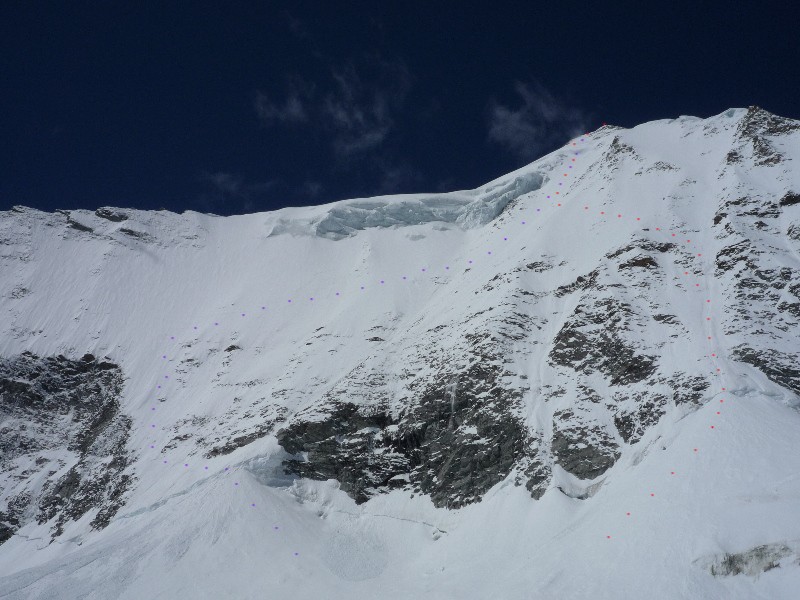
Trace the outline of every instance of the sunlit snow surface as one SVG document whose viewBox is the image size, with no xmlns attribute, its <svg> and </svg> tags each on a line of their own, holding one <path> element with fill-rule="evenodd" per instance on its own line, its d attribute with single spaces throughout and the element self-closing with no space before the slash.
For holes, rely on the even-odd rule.
<svg viewBox="0 0 800 600">
<path fill-rule="evenodd" d="M 746 340 L 725 333 L 727 278 L 714 276 L 716 254 L 725 244 L 711 226 L 721 199 L 745 195 L 776 198 L 800 189 L 800 134 L 772 140 L 785 159 L 774 166 L 727 162 L 744 109 L 736 109 L 706 120 L 688 117 L 653 122 L 628 130 L 604 128 L 477 190 L 342 201 L 330 205 L 224 218 L 194 213 L 123 211 L 128 218 L 117 223 L 88 211 L 71 211 L 69 218 L 92 232 L 68 226 L 66 216 L 25 209 L 0 214 L 0 355 L 108 355 L 127 375 L 122 409 L 134 419 L 135 485 L 124 506 L 104 531 L 91 531 L 89 514 L 50 544 L 49 525 L 30 523 L 0 547 L 0 598 L 100 598 L 485 599 L 790 599 L 800 590 L 800 422 L 797 397 L 748 365 L 728 360 L 727 350 Z M 683 284 L 684 265 L 671 264 L 658 292 L 687 328 L 661 358 L 687 370 L 700 367 L 715 381 L 698 411 L 671 410 L 603 476 L 600 491 L 582 501 L 559 491 L 582 493 L 581 482 L 556 466 L 548 492 L 538 501 L 509 478 L 493 487 L 481 502 L 456 510 L 436 509 L 428 497 L 397 490 L 357 506 L 335 483 L 298 479 L 282 474 L 283 452 L 271 434 L 228 454 L 206 459 L 190 438 L 161 451 L 181 431 L 211 439 L 246 429 L 265 417 L 253 409 L 266 397 L 293 414 L 314 409 L 323 394 L 361 364 L 385 363 L 390 402 L 400 402 L 400 390 L 392 387 L 408 350 L 435 323 L 454 322 L 508 300 L 503 289 L 481 293 L 497 274 L 543 259 L 554 268 L 526 275 L 523 286 L 533 294 L 567 284 L 607 262 L 606 254 L 639 236 L 670 242 L 674 232 L 694 259 L 698 276 Z M 531 383 L 526 419 L 532 428 L 547 429 L 554 412 L 534 391 L 563 382 L 547 364 L 548 347 L 533 343 L 512 358 Z M 761 575 L 712 576 L 707 565 L 716 557 L 780 541 L 794 553 Z M 800 269 L 800 244 L 785 233 L 800 217 L 800 205 L 792 205 L 750 238 L 787 268 Z M 548 344 L 574 307 L 546 300 L 534 309 L 551 320 L 540 334 Z M 796 328 L 774 332 L 776 343 L 790 353 L 799 349 Z M 636 152 L 613 163 L 605 158 L 615 136 Z M 620 274 L 618 294 L 635 299 L 638 292 Z M 4 476 L 0 488 L 6 496 L 17 483 Z M 201 425 L 185 424 L 191 416 L 206 419 Z M 234 356 L 224 352 L 232 343 L 241 348 Z M 768 316 L 774 306 L 754 307 Z"/>
</svg>

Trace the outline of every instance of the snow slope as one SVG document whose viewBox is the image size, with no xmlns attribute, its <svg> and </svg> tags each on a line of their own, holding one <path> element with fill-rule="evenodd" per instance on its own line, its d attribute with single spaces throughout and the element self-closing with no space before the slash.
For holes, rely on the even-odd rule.
<svg viewBox="0 0 800 600">
<path fill-rule="evenodd" d="M 800 124 L 753 108 L 727 111 L 709 119 L 686 117 L 643 124 L 630 130 L 607 127 L 568 142 L 562 149 L 474 191 L 350 200 L 323 206 L 232 217 L 113 209 L 45 213 L 21 207 L 0 215 L 0 531 L 0 598 L 505 598 L 794 598 L 800 582 L 800 329 Z"/>
</svg>

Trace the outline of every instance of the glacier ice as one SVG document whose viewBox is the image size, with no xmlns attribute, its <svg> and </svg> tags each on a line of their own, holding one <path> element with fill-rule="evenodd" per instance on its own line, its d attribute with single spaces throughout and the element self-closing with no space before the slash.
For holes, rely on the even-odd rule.
<svg viewBox="0 0 800 600">
<path fill-rule="evenodd" d="M 546 175 L 538 172 L 520 173 L 514 177 L 473 190 L 446 193 L 387 196 L 343 201 L 335 204 L 324 213 L 309 219 L 282 217 L 278 219 L 270 232 L 271 236 L 288 233 L 297 234 L 312 234 L 334 240 L 339 240 L 354 235 L 359 231 L 371 228 L 403 227 L 435 222 L 454 224 L 464 229 L 480 227 L 496 218 L 511 201 L 542 188 L 547 180 Z"/>
</svg>

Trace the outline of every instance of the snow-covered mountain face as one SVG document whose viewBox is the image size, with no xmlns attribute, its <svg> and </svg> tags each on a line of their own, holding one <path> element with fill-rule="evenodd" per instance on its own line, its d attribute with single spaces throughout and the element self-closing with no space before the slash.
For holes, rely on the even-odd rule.
<svg viewBox="0 0 800 600">
<path fill-rule="evenodd" d="M 568 142 L 562 149 L 474 191 L 372 198 L 234 217 L 111 209 L 46 213 L 18 206 L 0 218 L 0 598 L 410 598 L 790 598 L 800 587 L 800 164 L 800 123 L 750 107 L 705 119 L 682 117 L 624 129 L 608 126 Z"/>
</svg>

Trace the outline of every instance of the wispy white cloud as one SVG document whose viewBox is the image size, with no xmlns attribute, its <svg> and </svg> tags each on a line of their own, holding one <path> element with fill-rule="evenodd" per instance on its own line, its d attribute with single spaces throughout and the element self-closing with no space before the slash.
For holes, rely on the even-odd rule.
<svg viewBox="0 0 800 600">
<path fill-rule="evenodd" d="M 367 82 L 352 63 L 332 71 L 334 86 L 331 92 L 324 98 L 323 113 L 328 129 L 333 132 L 333 148 L 338 157 L 344 158 L 372 149 L 382 144 L 394 126 L 393 113 L 402 107 L 411 84 L 407 68 L 401 63 L 393 63 L 374 57 L 366 64 Z"/>
<path fill-rule="evenodd" d="M 284 15 L 290 31 L 295 37 L 301 40 L 306 40 L 312 36 L 305 24 L 298 18 L 293 15 L 288 11 L 284 11 Z"/>
<path fill-rule="evenodd" d="M 408 95 L 413 85 L 413 78 L 406 65 L 401 60 L 388 60 L 376 53 L 344 62 L 333 63 L 328 59 L 324 59 L 325 69 L 321 78 L 310 81 L 296 76 L 289 81 L 281 94 L 259 92 L 256 99 L 256 115 L 265 127 L 297 127 L 315 144 L 322 138 L 333 159 L 328 161 L 326 169 L 337 177 L 347 176 L 356 189 L 370 189 L 375 193 L 391 193 L 405 191 L 422 181 L 422 174 L 406 160 L 397 157 L 396 137 L 397 123 L 402 117 Z M 307 200 L 318 199 L 323 188 L 317 181 L 307 181 L 294 189 Z"/>
<path fill-rule="evenodd" d="M 218 172 L 214 173 L 207 173 L 202 177 L 207 181 L 212 184 L 215 189 L 222 194 L 237 195 L 240 193 L 242 185 L 242 181 L 240 177 L 227 172 Z"/>
<path fill-rule="evenodd" d="M 488 131 L 489 140 L 504 146 L 519 158 L 525 160 L 533 159 L 562 142 L 584 131 L 587 118 L 583 111 L 565 105 L 539 83 L 528 84 L 516 81 L 515 89 L 522 103 L 515 108 L 507 107 L 491 99 L 489 108 Z"/>
<path fill-rule="evenodd" d="M 304 104 L 304 100 L 295 92 L 290 93 L 282 103 L 273 102 L 268 95 L 262 92 L 258 92 L 254 103 L 256 112 L 259 119 L 263 125 L 269 126 L 275 123 L 291 124 L 292 123 L 303 123 L 309 120 Z"/>
<path fill-rule="evenodd" d="M 378 56 L 371 56 L 356 62 L 350 62 L 330 68 L 328 81 L 310 83 L 298 77 L 292 80 L 283 99 L 278 102 L 265 92 L 258 92 L 255 102 L 256 115 L 264 126 L 286 125 L 305 125 L 327 132 L 334 155 L 342 161 L 377 148 L 384 143 L 395 125 L 394 115 L 402 108 L 411 85 L 411 76 L 406 66 L 402 62 L 386 60 Z M 317 93 L 317 89 L 327 89 L 324 93 Z"/>
<path fill-rule="evenodd" d="M 201 194 L 199 199 L 206 210 L 216 210 L 223 209 L 234 212 L 241 210 L 252 211 L 256 206 L 256 202 L 263 198 L 264 194 L 275 185 L 276 181 L 256 182 L 245 182 L 241 176 L 231 173 L 221 171 L 212 173 L 203 173 L 200 179 L 207 184 L 208 189 Z"/>
<path fill-rule="evenodd" d="M 298 193 L 302 196 L 308 199 L 314 199 L 318 197 L 322 191 L 323 187 L 321 183 L 314 181 L 306 181 L 298 188 Z"/>
<path fill-rule="evenodd" d="M 376 192 L 381 194 L 406 193 L 410 192 L 413 188 L 421 183 L 423 179 L 421 173 L 409 164 L 405 162 L 392 161 L 386 158 L 381 158 L 376 161 L 376 166 L 378 177 Z"/>
</svg>

